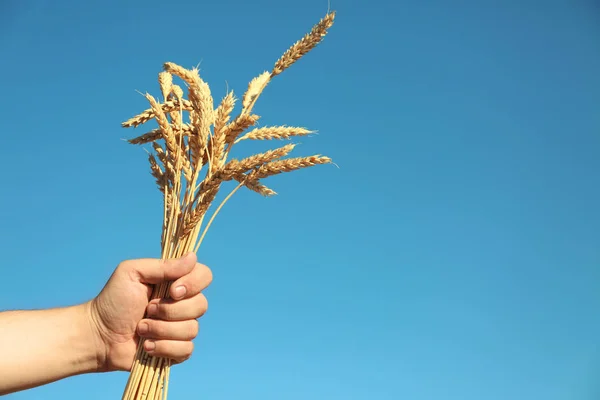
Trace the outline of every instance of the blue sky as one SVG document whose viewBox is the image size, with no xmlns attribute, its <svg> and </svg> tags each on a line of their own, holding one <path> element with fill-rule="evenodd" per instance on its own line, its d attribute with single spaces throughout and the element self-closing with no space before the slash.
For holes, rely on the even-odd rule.
<svg viewBox="0 0 600 400">
<path fill-rule="evenodd" d="M 219 215 L 198 256 L 214 270 L 214 283 L 206 293 L 210 303 L 192 359 L 172 370 L 171 399 L 411 399 L 505 400 L 510 399 L 596 399 L 600 394 L 600 188 L 600 6 L 595 1 L 335 1 L 331 4 L 338 14 L 335 26 L 322 45 L 271 83 L 256 107 L 262 125 L 287 124 L 318 130 L 320 134 L 300 140 L 295 155 L 325 153 L 337 163 L 271 179 L 269 183 L 280 195 L 271 199 L 240 192 Z M 5 179 L 0 192 L 0 227 L 3 289 L 0 295 L 0 309 L 56 307 L 87 301 L 100 290 L 119 260 L 159 256 L 161 201 L 148 170 L 145 152 L 122 141 L 144 131 L 122 130 L 119 123 L 147 107 L 137 90 L 159 95 L 156 77 L 164 61 L 172 61 L 187 67 L 197 66 L 219 100 L 230 87 L 241 97 L 249 80 L 271 66 L 281 53 L 327 12 L 326 0 L 279 1 L 27 1 L 8 0 L 0 4 L 0 73 L 3 92 L 0 102 Z M 80 376 L 7 397 L 14 400 L 120 398 L 127 373 Z M 263 144 L 238 149 L 240 155 L 253 153 Z"/>
</svg>

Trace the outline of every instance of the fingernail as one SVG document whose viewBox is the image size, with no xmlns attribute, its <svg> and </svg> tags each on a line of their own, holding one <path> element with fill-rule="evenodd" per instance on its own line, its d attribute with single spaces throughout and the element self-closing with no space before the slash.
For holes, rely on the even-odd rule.
<svg viewBox="0 0 600 400">
<path fill-rule="evenodd" d="M 138 331 L 140 335 L 144 335 L 144 334 L 148 333 L 149 329 L 148 324 L 146 323 L 141 323 L 138 328 Z"/>
<path fill-rule="evenodd" d="M 155 349 L 156 345 L 154 341 L 147 341 L 149 340 L 145 341 L 144 346 L 146 351 L 153 351 Z"/>
<path fill-rule="evenodd" d="M 174 295 L 176 299 L 182 298 L 186 293 L 186 288 L 183 286 L 177 286 L 174 291 Z"/>
<path fill-rule="evenodd" d="M 148 316 L 156 316 L 158 308 L 156 304 L 153 303 L 149 305 L 147 311 Z"/>
</svg>

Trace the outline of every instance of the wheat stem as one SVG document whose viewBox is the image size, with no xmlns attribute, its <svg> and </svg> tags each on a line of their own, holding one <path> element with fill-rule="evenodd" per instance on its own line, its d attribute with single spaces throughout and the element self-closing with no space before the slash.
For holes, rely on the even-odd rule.
<svg viewBox="0 0 600 400">
<path fill-rule="evenodd" d="M 220 204 L 213 214 L 206 226 L 194 250 L 197 253 L 202 243 L 204 238 L 216 216 L 225 204 L 243 185 L 243 183 L 240 183 L 232 190 Z"/>
</svg>

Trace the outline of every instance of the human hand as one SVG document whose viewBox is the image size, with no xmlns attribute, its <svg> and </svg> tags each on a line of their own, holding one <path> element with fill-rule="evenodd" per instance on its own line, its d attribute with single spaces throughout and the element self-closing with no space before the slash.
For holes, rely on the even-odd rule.
<svg viewBox="0 0 600 400">
<path fill-rule="evenodd" d="M 144 349 L 151 355 L 169 358 L 174 363 L 182 362 L 191 356 L 193 349 L 192 339 L 196 337 L 199 328 L 197 319 L 206 312 L 208 305 L 205 297 L 201 292 L 212 282 L 212 274 L 209 268 L 198 263 L 195 253 L 191 253 L 181 258 L 172 260 L 144 259 L 123 261 L 117 268 L 99 295 L 89 303 L 89 311 L 97 348 L 99 371 L 130 370 L 134 360 L 138 343 L 141 337 L 145 338 Z M 153 285 L 164 281 L 173 281 L 170 288 L 170 299 L 150 299 Z"/>
</svg>

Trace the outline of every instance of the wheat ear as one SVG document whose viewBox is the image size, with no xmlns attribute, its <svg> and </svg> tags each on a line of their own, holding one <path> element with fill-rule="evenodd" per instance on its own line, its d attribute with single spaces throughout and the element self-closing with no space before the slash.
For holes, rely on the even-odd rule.
<svg viewBox="0 0 600 400">
<path fill-rule="evenodd" d="M 335 17 L 335 11 L 330 12 L 313 27 L 312 30 L 301 39 L 295 43 L 277 60 L 268 78 L 264 73 L 255 78 L 255 83 L 251 81 L 247 93 L 248 95 L 241 114 L 250 114 L 258 98 L 264 89 L 273 77 L 280 74 L 321 42 L 327 33 L 329 28 L 333 25 Z"/>
<path fill-rule="evenodd" d="M 297 127 L 293 127 L 280 126 L 276 127 L 265 127 L 257 128 L 236 139 L 236 143 L 243 140 L 267 140 L 288 139 L 294 136 L 302 136 L 307 135 L 314 132 L 308 130 L 303 128 Z"/>
<path fill-rule="evenodd" d="M 148 109 L 122 123 L 121 126 L 125 128 L 132 127 L 136 127 L 149 121 L 154 118 L 154 113 L 152 109 Z M 161 106 L 163 113 L 169 113 L 175 111 L 180 110 L 180 106 L 184 111 L 189 111 L 193 110 L 191 102 L 187 100 L 183 100 L 181 105 L 176 101 L 168 101 L 162 104 Z"/>
<path fill-rule="evenodd" d="M 329 28 L 333 25 L 335 17 L 335 12 L 330 12 L 314 26 L 312 30 L 301 39 L 295 43 L 277 60 L 271 73 L 271 76 L 275 76 L 281 73 L 288 68 L 320 43 L 326 35 Z"/>
</svg>

